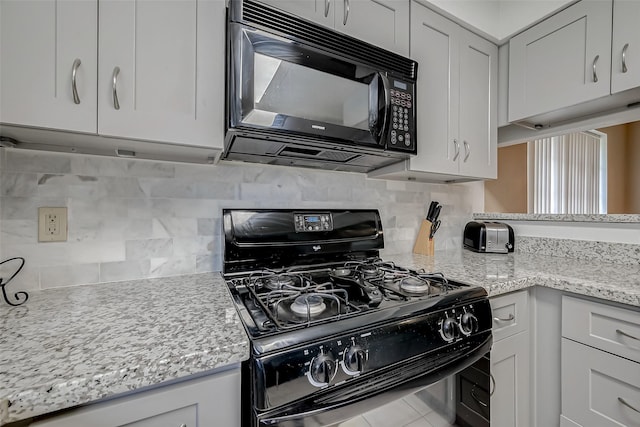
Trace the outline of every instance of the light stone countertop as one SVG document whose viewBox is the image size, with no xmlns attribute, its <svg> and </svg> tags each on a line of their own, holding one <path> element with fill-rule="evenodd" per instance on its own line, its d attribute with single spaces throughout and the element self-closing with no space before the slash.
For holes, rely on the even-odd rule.
<svg viewBox="0 0 640 427">
<path fill-rule="evenodd" d="M 512 213 L 474 213 L 473 218 L 477 220 L 503 220 L 526 221 L 539 221 L 562 222 L 585 222 L 608 223 L 636 223 L 640 222 L 640 214 L 534 214 Z"/>
<path fill-rule="evenodd" d="M 498 254 L 478 253 L 466 250 L 458 250 L 451 252 L 437 252 L 433 257 L 415 254 L 384 257 L 403 266 L 434 272 L 441 272 L 451 279 L 470 284 L 485 287 L 490 297 L 534 286 L 542 286 L 629 305 L 636 309 L 640 309 L 640 265 L 615 264 L 525 253 Z"/>
<path fill-rule="evenodd" d="M 238 363 L 249 357 L 249 342 L 220 273 L 205 273 L 184 276 L 79 286 L 32 292 L 27 303 L 19 307 L 10 307 L 0 301 L 0 425 L 51 412 L 179 378 L 203 373 Z"/>
<path fill-rule="evenodd" d="M 0 305 L 0 425 L 130 391 L 240 362 L 249 356 L 248 340 L 219 272 L 193 275 L 71 287 L 33 293 L 25 306 L 14 308 Z M 413 254 L 382 257 L 403 266 L 443 273 L 452 279 L 483 287 L 493 296 L 538 285 L 626 304 L 632 309 L 640 309 L 640 265 L 621 265 L 521 253 L 509 254 L 485 254 L 460 250 L 438 253 L 432 257 Z"/>
</svg>

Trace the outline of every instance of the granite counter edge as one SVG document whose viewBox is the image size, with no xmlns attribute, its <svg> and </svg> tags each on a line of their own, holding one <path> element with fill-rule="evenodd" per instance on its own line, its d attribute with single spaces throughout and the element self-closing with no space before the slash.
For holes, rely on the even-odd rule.
<svg viewBox="0 0 640 427">
<path fill-rule="evenodd" d="M 83 378 L 70 379 L 46 384 L 16 393 L 0 397 L 0 426 L 10 423 L 89 403 L 97 403 L 104 399 L 116 398 L 121 395 L 176 381 L 187 380 L 192 376 L 234 365 L 247 359 L 249 355 L 249 343 L 247 339 L 242 341 L 212 349 L 179 357 L 162 359 L 146 366 L 132 366 Z"/>
</svg>

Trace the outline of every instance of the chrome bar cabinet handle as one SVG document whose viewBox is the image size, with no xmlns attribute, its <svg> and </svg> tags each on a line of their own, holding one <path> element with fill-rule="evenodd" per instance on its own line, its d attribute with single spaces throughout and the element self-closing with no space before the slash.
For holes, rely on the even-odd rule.
<svg viewBox="0 0 640 427">
<path fill-rule="evenodd" d="M 330 5 L 330 1 L 332 0 L 325 0 L 325 7 L 324 16 L 327 17 L 328 17 Z"/>
<path fill-rule="evenodd" d="M 344 14 L 343 25 L 346 25 L 347 23 L 350 10 L 350 0 L 344 0 Z"/>
<path fill-rule="evenodd" d="M 117 66 L 116 66 L 113 71 L 112 83 L 113 103 L 114 109 L 119 110 L 120 108 L 117 92 L 117 80 L 120 70 L 121 69 Z"/>
<path fill-rule="evenodd" d="M 598 82 L 598 79 L 596 65 L 599 59 L 599 55 L 596 55 L 596 56 L 593 61 L 592 67 L 593 71 L 593 81 L 594 83 Z"/>
<path fill-rule="evenodd" d="M 465 156 L 463 160 L 465 163 L 468 159 L 470 154 L 470 144 L 465 140 L 464 139 L 463 143 L 465 150 Z"/>
<path fill-rule="evenodd" d="M 619 329 L 616 329 L 616 333 L 617 333 L 624 336 L 635 340 L 640 341 L 640 338 L 637 337 Z"/>
<path fill-rule="evenodd" d="M 639 410 L 630 404 L 624 399 L 622 397 L 618 397 L 618 401 L 632 410 L 638 413 L 640 413 L 640 410 Z"/>
<path fill-rule="evenodd" d="M 81 60 L 77 58 L 73 61 L 72 70 L 71 80 L 72 86 L 72 92 L 73 100 L 75 104 L 80 104 L 80 100 L 77 89 L 77 71 L 81 64 Z"/>
<path fill-rule="evenodd" d="M 456 138 L 453 141 L 455 148 L 455 153 L 453 159 L 453 161 L 456 161 L 458 159 L 460 152 L 460 146 Z"/>
<path fill-rule="evenodd" d="M 508 317 L 506 318 L 494 317 L 495 322 L 496 321 L 503 322 L 513 321 L 515 318 L 513 313 L 510 313 Z"/>
<path fill-rule="evenodd" d="M 488 407 L 488 404 L 483 402 L 476 396 L 474 392 L 475 392 L 475 388 L 471 390 L 471 395 L 474 400 L 483 407 Z"/>
<path fill-rule="evenodd" d="M 490 372 L 490 381 L 491 381 L 490 388 L 490 392 L 489 396 L 491 397 L 495 393 L 496 387 L 496 382 L 494 377 Z M 492 384 L 493 387 L 491 387 Z"/>
<path fill-rule="evenodd" d="M 629 43 L 626 43 L 623 48 L 622 51 L 622 73 L 627 73 L 628 70 L 626 62 L 626 56 L 627 50 L 629 46 Z"/>
</svg>

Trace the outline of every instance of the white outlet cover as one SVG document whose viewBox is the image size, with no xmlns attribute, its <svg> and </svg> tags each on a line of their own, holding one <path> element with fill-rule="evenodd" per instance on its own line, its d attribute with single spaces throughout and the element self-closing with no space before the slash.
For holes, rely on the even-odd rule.
<svg viewBox="0 0 640 427">
<path fill-rule="evenodd" d="M 67 241 L 68 226 L 67 215 L 67 207 L 40 207 L 38 210 L 38 242 L 62 242 Z"/>
</svg>

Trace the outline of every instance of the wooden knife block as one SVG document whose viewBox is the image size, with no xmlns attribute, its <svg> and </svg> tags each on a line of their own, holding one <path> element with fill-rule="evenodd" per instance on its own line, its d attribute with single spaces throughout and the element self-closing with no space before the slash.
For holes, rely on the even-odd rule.
<svg viewBox="0 0 640 427">
<path fill-rule="evenodd" d="M 434 256 L 434 239 L 429 239 L 430 232 L 432 223 L 427 220 L 423 220 L 413 249 L 413 253 Z"/>
</svg>

